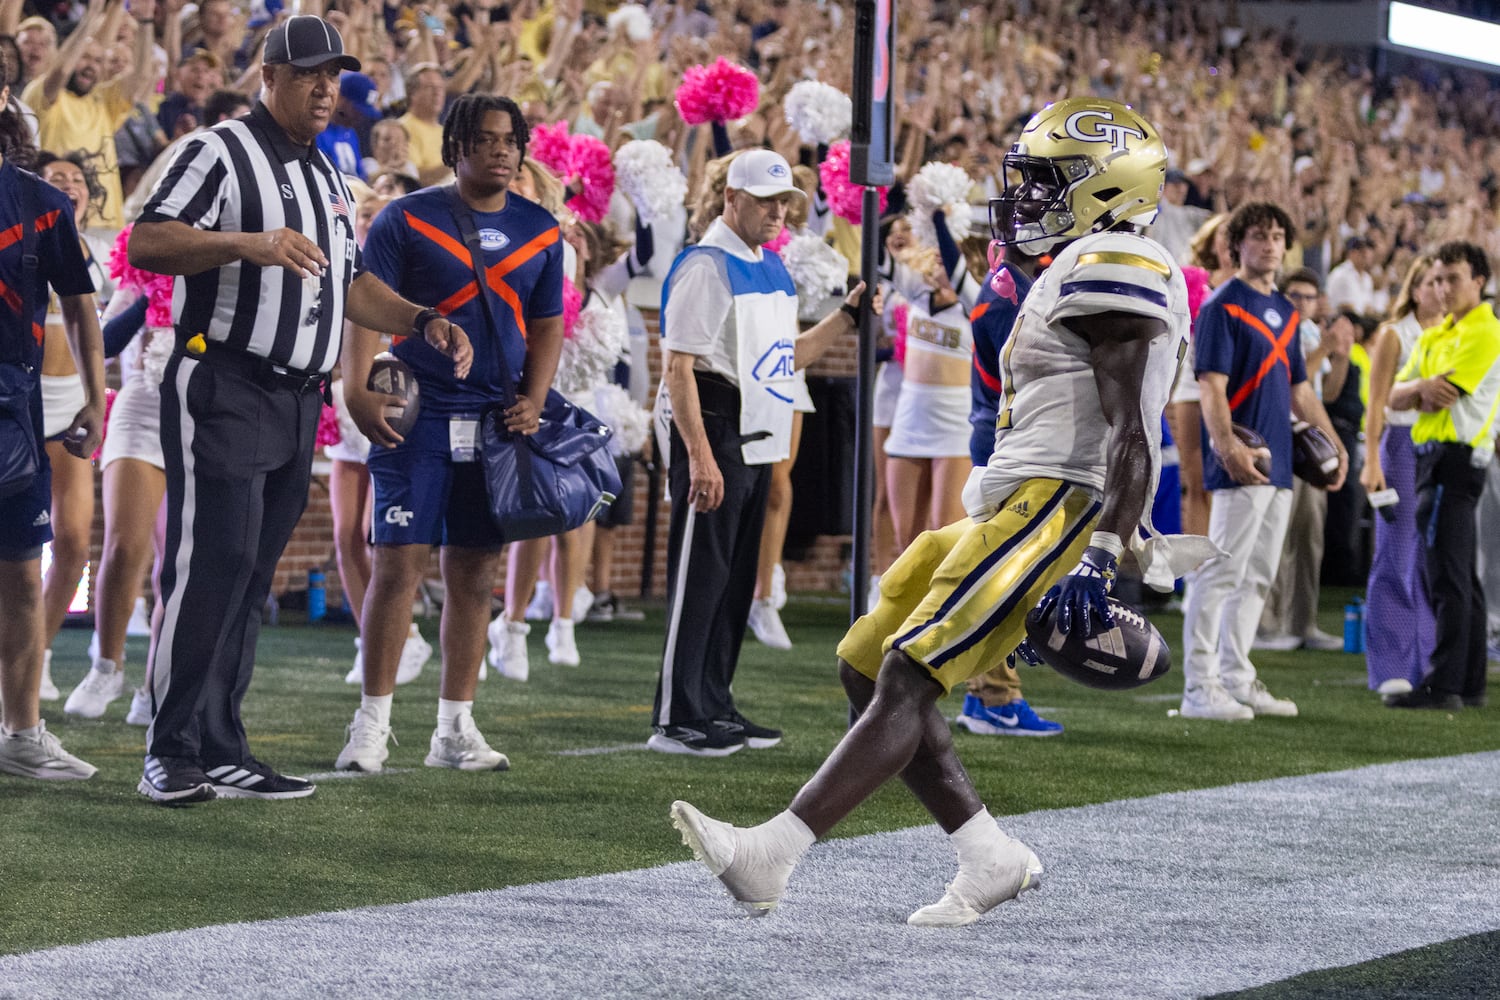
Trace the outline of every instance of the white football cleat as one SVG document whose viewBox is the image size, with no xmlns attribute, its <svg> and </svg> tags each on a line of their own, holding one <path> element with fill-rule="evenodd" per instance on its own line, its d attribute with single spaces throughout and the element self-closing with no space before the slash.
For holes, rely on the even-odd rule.
<svg viewBox="0 0 1500 1000">
<path fill-rule="evenodd" d="M 671 822 L 682 834 L 683 843 L 693 851 L 694 857 L 724 884 L 739 907 L 752 916 L 763 917 L 778 905 L 797 860 L 776 859 L 748 831 L 708 817 L 687 802 L 675 800 L 670 809 Z"/>
<path fill-rule="evenodd" d="M 957 927 L 971 924 L 996 906 L 1040 885 L 1043 868 L 1035 853 L 1017 838 L 1007 838 L 990 861 L 977 871 L 966 871 L 962 867 L 953 881 L 949 883 L 941 900 L 917 910 L 908 917 L 908 924 L 912 926 L 937 927 Z"/>
</svg>

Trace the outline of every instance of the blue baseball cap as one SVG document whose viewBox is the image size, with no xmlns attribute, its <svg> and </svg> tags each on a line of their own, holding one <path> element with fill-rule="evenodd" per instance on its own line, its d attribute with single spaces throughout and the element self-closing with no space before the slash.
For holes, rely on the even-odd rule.
<svg viewBox="0 0 1500 1000">
<path fill-rule="evenodd" d="M 370 76 L 357 72 L 346 72 L 341 75 L 339 91 L 340 97 L 346 99 L 368 119 L 377 120 L 383 116 L 378 104 L 379 96 L 377 86 Z"/>
</svg>

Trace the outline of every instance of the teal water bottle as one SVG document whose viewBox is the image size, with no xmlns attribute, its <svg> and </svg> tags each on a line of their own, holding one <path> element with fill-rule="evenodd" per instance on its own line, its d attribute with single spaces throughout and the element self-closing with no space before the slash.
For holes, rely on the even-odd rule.
<svg viewBox="0 0 1500 1000">
<path fill-rule="evenodd" d="M 314 567 L 309 570 L 308 577 L 307 606 L 309 622 L 320 622 L 326 615 L 326 604 L 325 575 L 321 567 Z"/>
<path fill-rule="evenodd" d="M 1357 597 L 1345 606 L 1344 631 L 1344 653 L 1362 654 L 1364 650 L 1364 602 L 1362 598 Z"/>
</svg>

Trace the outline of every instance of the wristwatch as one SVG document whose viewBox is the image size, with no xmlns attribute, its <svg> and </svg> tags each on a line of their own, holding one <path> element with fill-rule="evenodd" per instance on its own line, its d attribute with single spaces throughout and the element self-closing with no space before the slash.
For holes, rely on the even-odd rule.
<svg viewBox="0 0 1500 1000">
<path fill-rule="evenodd" d="M 419 338 L 425 339 L 425 328 L 433 319 L 443 319 L 442 315 L 438 310 L 431 308 L 423 308 L 417 314 L 413 321 L 412 328 L 413 335 Z"/>
</svg>

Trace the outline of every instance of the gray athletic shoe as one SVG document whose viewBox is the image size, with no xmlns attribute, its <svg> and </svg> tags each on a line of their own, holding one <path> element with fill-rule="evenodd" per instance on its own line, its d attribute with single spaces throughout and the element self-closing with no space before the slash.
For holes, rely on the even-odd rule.
<svg viewBox="0 0 1500 1000">
<path fill-rule="evenodd" d="M 32 734 L 13 733 L 0 729 L 0 772 L 44 780 L 85 780 L 97 773 L 95 767 L 65 751 L 56 737 L 45 729 L 45 722 L 40 722 Z"/>
<path fill-rule="evenodd" d="M 434 731 L 430 743 L 430 751 L 425 760 L 426 767 L 450 768 L 468 771 L 504 771 L 509 769 L 509 759 L 503 754 L 492 749 L 487 743 L 470 716 L 465 714 L 446 733 L 440 727 Z"/>
</svg>

